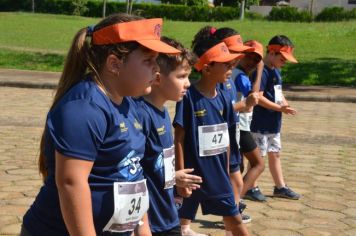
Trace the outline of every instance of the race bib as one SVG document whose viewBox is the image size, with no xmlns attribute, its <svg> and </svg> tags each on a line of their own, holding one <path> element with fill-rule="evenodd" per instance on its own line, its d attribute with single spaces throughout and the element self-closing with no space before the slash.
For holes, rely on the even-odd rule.
<svg viewBox="0 0 356 236">
<path fill-rule="evenodd" d="M 282 85 L 276 85 L 274 86 L 275 96 L 275 103 L 279 104 L 280 106 L 283 102 L 282 96 L 283 98 L 282 91 Z"/>
<path fill-rule="evenodd" d="M 164 189 L 168 189 L 173 187 L 175 184 L 175 150 L 173 145 L 171 148 L 165 149 L 163 150 L 164 160 L 164 176 L 165 182 Z"/>
<path fill-rule="evenodd" d="M 149 207 L 149 198 L 146 183 L 146 179 L 140 181 L 134 182 L 114 182 L 114 214 L 104 228 L 103 231 L 118 232 L 122 232 L 133 231 L 139 223 L 142 218 L 147 211 Z"/>
<path fill-rule="evenodd" d="M 199 126 L 198 128 L 199 146 L 199 155 L 202 156 L 208 156 L 220 154 L 226 152 L 229 145 L 229 136 L 227 123 L 222 123 L 220 124 L 203 126 Z"/>
<path fill-rule="evenodd" d="M 239 123 L 236 123 L 236 134 L 235 138 L 236 136 L 236 141 L 239 146 L 240 146 L 240 128 Z"/>
</svg>

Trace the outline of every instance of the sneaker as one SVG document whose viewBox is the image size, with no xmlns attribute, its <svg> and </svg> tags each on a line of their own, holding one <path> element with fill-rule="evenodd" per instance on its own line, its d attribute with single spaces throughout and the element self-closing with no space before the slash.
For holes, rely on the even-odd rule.
<svg viewBox="0 0 356 236">
<path fill-rule="evenodd" d="M 242 213 L 246 208 L 247 206 L 242 200 L 242 198 L 239 203 L 239 211 L 241 215 Z"/>
<path fill-rule="evenodd" d="M 251 221 L 252 220 L 250 216 L 245 214 L 241 214 L 242 219 L 242 223 L 247 224 L 245 223 L 250 223 Z"/>
<path fill-rule="evenodd" d="M 285 198 L 294 200 L 298 200 L 300 197 L 300 195 L 292 190 L 292 189 L 287 186 L 280 188 L 274 187 L 273 196 L 276 197 Z"/>
<path fill-rule="evenodd" d="M 266 197 L 263 195 L 258 186 L 253 188 L 249 190 L 248 190 L 243 198 L 246 199 L 254 201 L 259 201 L 261 202 L 266 201 Z"/>
<path fill-rule="evenodd" d="M 181 230 L 181 232 L 182 236 L 207 236 L 209 235 L 205 234 L 198 233 L 194 231 L 190 228 L 189 228 L 185 230 Z"/>
</svg>

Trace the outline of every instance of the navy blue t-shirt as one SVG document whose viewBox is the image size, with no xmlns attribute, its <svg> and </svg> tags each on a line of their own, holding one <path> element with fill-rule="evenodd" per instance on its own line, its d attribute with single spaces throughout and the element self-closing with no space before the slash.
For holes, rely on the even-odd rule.
<svg viewBox="0 0 356 236">
<path fill-rule="evenodd" d="M 228 79 L 225 83 L 221 83 L 219 87 L 220 87 L 220 89 L 227 92 L 230 96 L 230 100 L 233 106 L 236 102 L 237 96 L 236 88 L 232 80 L 233 79 Z M 235 144 L 237 145 L 231 143 L 230 148 L 230 166 L 238 165 L 241 164 L 241 157 L 239 153 L 239 144 Z M 237 124 L 240 121 L 239 112 L 235 112 L 236 118 L 235 117 Z M 236 130 L 234 131 L 231 130 L 231 134 L 233 135 L 234 133 L 236 136 Z"/>
<path fill-rule="evenodd" d="M 55 150 L 62 154 L 74 158 L 94 162 L 88 180 L 91 192 L 94 223 L 97 235 L 116 235 L 102 231 L 114 212 L 113 187 L 113 182 L 129 182 L 143 179 L 143 172 L 140 161 L 143 157 L 145 142 L 145 137 L 142 132 L 142 127 L 138 121 L 138 116 L 135 102 L 131 98 L 125 97 L 120 105 L 113 103 L 98 87 L 90 78 L 80 82 L 68 91 L 48 114 L 46 123 L 45 142 L 45 149 L 46 163 L 48 170 L 48 176 L 33 204 L 25 215 L 23 220 L 25 228 L 33 235 L 46 235 L 57 236 L 68 235 L 61 213 L 58 195 L 55 180 Z"/>
<path fill-rule="evenodd" d="M 236 143 L 234 131 L 236 130 L 236 116 L 233 110 L 229 95 L 224 91 L 217 89 L 217 95 L 213 98 L 208 98 L 202 95 L 193 85 L 188 90 L 182 101 L 178 102 L 176 106 L 176 113 L 173 124 L 174 126 L 178 125 L 185 129 L 184 148 L 184 168 L 194 168 L 194 174 L 202 177 L 203 181 L 200 189 L 194 191 L 194 195 L 198 196 L 200 200 L 216 198 L 221 198 L 233 196 L 232 188 L 230 183 L 229 174 L 227 170 L 227 152 L 211 156 L 199 156 L 199 147 L 198 126 L 214 125 L 216 124 L 227 123 L 229 130 L 230 143 Z"/>
<path fill-rule="evenodd" d="M 281 128 L 282 117 L 282 113 L 280 112 L 265 108 L 259 105 L 255 105 L 253 112 L 253 116 L 251 126 L 251 131 L 253 132 L 267 134 L 275 134 L 280 132 Z M 282 81 L 281 76 L 279 70 L 270 68 L 265 65 L 263 71 L 261 80 L 260 91 L 263 91 L 263 96 L 272 102 L 276 101 L 275 100 L 275 96 L 274 85 L 282 85 Z"/>
<path fill-rule="evenodd" d="M 168 112 L 166 108 L 162 111 L 143 99 L 139 99 L 138 102 L 138 111 L 142 119 L 143 132 L 146 136 L 145 157 L 141 162 L 144 171 L 144 175 L 147 180 L 147 184 L 149 192 L 150 202 L 150 207 L 148 213 L 149 221 L 151 230 L 153 233 L 157 233 L 170 230 L 180 224 L 177 210 L 175 206 L 173 188 L 164 189 L 165 185 L 165 171 L 163 150 L 165 149 L 172 148 L 174 144 L 171 127 L 171 121 Z"/>
</svg>

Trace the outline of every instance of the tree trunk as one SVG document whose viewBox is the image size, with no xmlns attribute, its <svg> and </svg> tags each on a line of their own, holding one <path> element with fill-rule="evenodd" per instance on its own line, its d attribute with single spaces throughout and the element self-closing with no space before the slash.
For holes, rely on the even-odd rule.
<svg viewBox="0 0 356 236">
<path fill-rule="evenodd" d="M 35 11 L 35 0 L 32 0 L 32 13 L 36 12 Z"/>
<path fill-rule="evenodd" d="M 244 20 L 245 6 L 245 0 L 241 0 L 240 9 L 240 18 L 238 19 L 243 20 Z"/>
<path fill-rule="evenodd" d="M 107 17 L 106 16 L 106 2 L 108 1 L 104 0 L 103 1 L 103 18 Z"/>
</svg>

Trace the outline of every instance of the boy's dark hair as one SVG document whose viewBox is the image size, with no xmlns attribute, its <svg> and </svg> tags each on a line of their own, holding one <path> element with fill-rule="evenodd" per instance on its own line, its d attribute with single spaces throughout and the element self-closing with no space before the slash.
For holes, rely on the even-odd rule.
<svg viewBox="0 0 356 236">
<path fill-rule="evenodd" d="M 217 30 L 214 27 L 210 26 L 206 26 L 201 29 L 198 32 L 194 37 L 193 41 L 192 42 L 192 49 L 195 54 L 199 57 L 200 57 L 208 50 L 219 43 L 221 41 L 214 36 Z"/>
<path fill-rule="evenodd" d="M 239 35 L 239 32 L 231 28 L 227 27 L 222 27 L 224 28 L 220 28 L 216 30 L 214 34 L 213 34 L 215 38 L 219 39 L 220 41 L 224 39 L 235 35 Z"/>
<path fill-rule="evenodd" d="M 278 45 L 285 46 L 294 47 L 293 43 L 291 41 L 287 36 L 283 35 L 278 35 L 274 36 L 269 42 L 268 45 Z M 267 53 L 269 52 L 267 49 Z"/>
<path fill-rule="evenodd" d="M 171 46 L 181 51 L 181 53 L 179 54 L 166 54 L 160 53 L 158 57 L 157 58 L 157 64 L 159 65 L 160 69 L 160 73 L 167 75 L 174 70 L 185 61 L 187 61 L 189 67 L 191 67 L 195 64 L 196 60 L 197 60 L 195 55 L 188 49 L 184 48 L 182 44 L 175 40 L 164 36 L 162 36 L 160 40 Z"/>
</svg>

